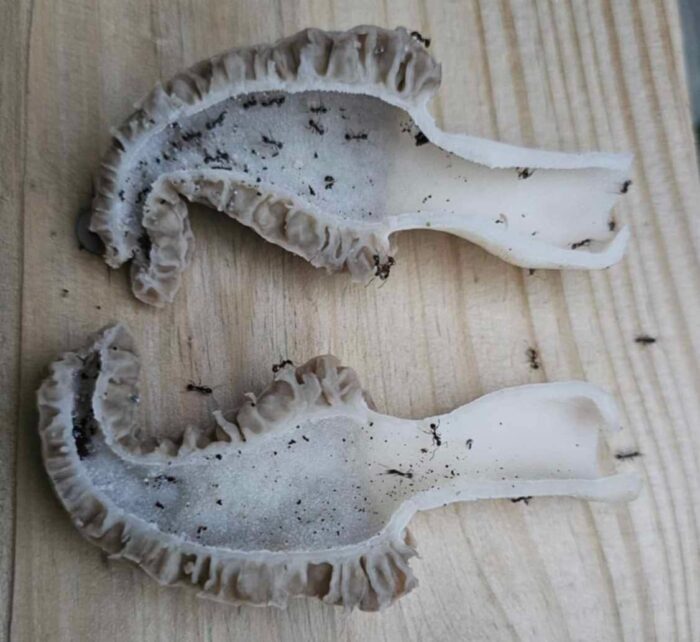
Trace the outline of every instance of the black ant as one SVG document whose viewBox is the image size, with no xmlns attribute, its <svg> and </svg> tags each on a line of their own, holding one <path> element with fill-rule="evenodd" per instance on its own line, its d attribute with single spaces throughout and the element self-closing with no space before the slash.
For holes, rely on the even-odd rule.
<svg viewBox="0 0 700 642">
<path fill-rule="evenodd" d="M 620 453 L 616 454 L 615 457 L 616 459 L 621 460 L 632 459 L 641 456 L 641 453 L 638 451 L 630 451 L 632 452 Z"/>
<path fill-rule="evenodd" d="M 395 263 L 395 259 L 389 255 L 384 263 L 382 263 L 379 255 L 374 255 L 373 258 L 375 270 L 375 276 L 380 278 L 381 280 L 385 280 L 389 277 L 391 268 Z"/>
<path fill-rule="evenodd" d="M 391 468 L 393 469 L 388 469 L 385 474 L 392 475 L 394 475 L 411 479 L 413 478 L 413 472 L 409 470 L 408 472 L 400 471 L 402 470 L 395 469 Z"/>
<path fill-rule="evenodd" d="M 197 392 L 203 395 L 209 395 L 213 393 L 213 389 L 211 387 L 197 384 L 191 382 L 186 385 L 186 390 L 192 392 Z"/>
<path fill-rule="evenodd" d="M 272 365 L 272 372 L 275 373 L 279 372 L 283 368 L 288 365 L 293 365 L 292 361 L 288 359 L 284 359 L 286 360 L 282 360 L 280 363 Z"/>
<path fill-rule="evenodd" d="M 416 40 L 421 43 L 424 47 L 428 48 L 431 43 L 431 39 L 423 36 L 420 32 L 416 31 L 412 31 L 410 35 Z"/>
<path fill-rule="evenodd" d="M 581 247 L 589 246 L 592 240 L 588 238 L 581 241 L 572 243 L 571 246 L 572 251 Z"/>
<path fill-rule="evenodd" d="M 529 348 L 525 351 L 529 362 L 530 368 L 534 370 L 539 370 L 540 366 L 538 359 L 538 352 L 533 348 Z"/>
<path fill-rule="evenodd" d="M 429 427 L 432 436 L 433 444 L 439 448 L 442 444 L 442 436 L 438 433 L 438 429 L 440 424 L 438 419 L 437 425 L 436 423 L 431 423 Z"/>
<path fill-rule="evenodd" d="M 311 129 L 316 133 L 320 135 L 322 135 L 325 133 L 325 129 L 318 122 L 313 119 L 309 119 L 308 124 Z"/>
</svg>

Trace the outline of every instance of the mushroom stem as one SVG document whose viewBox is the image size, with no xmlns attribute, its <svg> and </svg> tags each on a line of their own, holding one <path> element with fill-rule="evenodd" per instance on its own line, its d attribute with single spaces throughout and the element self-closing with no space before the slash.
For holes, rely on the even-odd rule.
<svg viewBox="0 0 700 642">
<path fill-rule="evenodd" d="M 378 444 L 388 444 L 374 457 L 402 473 L 409 472 L 416 496 L 413 500 L 419 509 L 427 509 L 458 501 L 543 495 L 565 495 L 600 501 L 630 500 L 640 491 L 640 480 L 637 474 L 615 474 L 602 434 L 620 429 L 618 412 L 612 397 L 595 386 L 580 381 L 519 386 L 502 390 L 485 396 L 448 414 L 411 422 L 410 431 L 419 439 L 406 439 L 406 421 L 383 417 L 372 419 L 386 434 L 379 435 Z M 440 474 L 436 485 L 435 470 Z"/>
</svg>

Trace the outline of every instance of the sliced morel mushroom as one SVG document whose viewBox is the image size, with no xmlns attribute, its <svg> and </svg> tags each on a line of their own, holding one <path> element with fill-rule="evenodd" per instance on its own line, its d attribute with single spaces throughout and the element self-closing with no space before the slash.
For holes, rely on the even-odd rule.
<svg viewBox="0 0 700 642">
<path fill-rule="evenodd" d="M 424 228 L 449 232 L 474 242 L 510 263 L 529 268 L 604 268 L 621 259 L 629 234 L 609 213 L 617 197 L 628 191 L 631 156 L 600 153 L 570 154 L 522 148 L 439 130 L 426 106 L 440 85 L 440 68 L 420 42 L 401 27 L 393 31 L 365 26 L 340 33 L 309 29 L 276 43 L 232 50 L 205 61 L 155 87 L 117 131 L 97 177 L 90 227 L 104 241 L 106 263 L 115 268 L 132 260 L 132 287 L 137 298 L 158 306 L 172 300 L 194 246 L 186 202 L 204 203 L 249 226 L 266 239 L 330 271 L 346 269 L 358 280 L 387 277 L 394 260 L 389 236 L 396 231 Z"/>
<path fill-rule="evenodd" d="M 407 526 L 415 512 L 466 500 L 563 495 L 606 501 L 631 499 L 641 483 L 636 473 L 616 474 L 601 441 L 601 431 L 620 427 L 612 397 L 592 385 L 576 382 L 522 386 L 493 393 L 450 413 L 421 420 L 400 419 L 375 412 L 352 370 L 340 366 L 332 356 L 319 357 L 296 369 L 289 363 L 280 366 L 271 385 L 257 398 L 251 397 L 229 421 L 218 410 L 209 430 L 187 428 L 179 439 L 145 438 L 135 421 L 138 393 L 139 361 L 127 331 L 119 325 L 105 329 L 85 350 L 67 353 L 54 363 L 38 394 L 43 459 L 58 496 L 81 533 L 114 557 L 133 561 L 162 584 L 192 586 L 202 595 L 223 601 L 282 606 L 292 597 L 318 597 L 331 604 L 374 610 L 387 606 L 417 585 L 407 561 L 416 553 Z"/>
</svg>

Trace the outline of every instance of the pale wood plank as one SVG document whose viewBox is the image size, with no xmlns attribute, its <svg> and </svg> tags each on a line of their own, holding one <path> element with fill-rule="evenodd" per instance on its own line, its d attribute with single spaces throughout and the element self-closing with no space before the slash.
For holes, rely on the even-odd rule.
<svg viewBox="0 0 700 642">
<path fill-rule="evenodd" d="M 27 82 L 12 82 L 10 121 L 3 116 L 4 163 L 13 169 L 3 190 L 3 274 L 15 264 L 19 215 L 23 215 L 21 333 L 2 318 L 11 353 L 21 340 L 21 417 L 18 425 L 17 534 L 12 633 L 14 640 L 324 640 L 697 639 L 700 635 L 700 435 L 700 331 L 697 203 L 700 198 L 674 0 L 498 0 L 343 2 L 325 0 L 205 2 L 190 0 L 115 3 L 106 0 L 21 3 L 3 46 L 3 79 L 27 72 Z M 619 450 L 638 448 L 644 456 L 620 465 L 643 469 L 647 483 L 641 499 L 627 506 L 602 506 L 564 500 L 539 500 L 528 505 L 497 502 L 452 507 L 419 516 L 412 525 L 423 557 L 414 564 L 422 587 L 383 614 L 343 613 L 313 602 L 296 603 L 285 612 L 208 604 L 183 591 L 162 589 L 126 565 L 107 563 L 79 538 L 51 494 L 38 458 L 33 392 L 49 359 L 113 318 L 126 319 L 139 339 L 146 364 L 144 404 L 151 427 L 207 419 L 206 402 L 181 392 L 189 378 L 224 385 L 216 395 L 228 407 L 268 381 L 269 365 L 283 356 L 298 361 L 329 350 L 357 369 L 381 410 L 414 417 L 449 409 L 492 389 L 532 381 L 585 378 L 611 389 L 621 400 L 628 428 L 612 445 Z M 434 233 L 405 234 L 400 239 L 399 268 L 382 290 L 352 286 L 344 275 L 326 276 L 218 215 L 199 209 L 192 216 L 199 250 L 175 305 L 162 312 L 146 309 L 130 298 L 124 272 L 108 272 L 100 261 L 77 250 L 72 233 L 73 216 L 89 199 L 91 173 L 108 139 L 108 129 L 156 79 L 229 46 L 270 40 L 308 25 L 343 28 L 364 22 L 407 25 L 433 37 L 432 51 L 443 63 L 445 82 L 433 109 L 445 126 L 512 142 L 566 149 L 631 149 L 637 154 L 635 185 L 619 212 L 635 235 L 624 263 L 602 273 L 530 273 L 506 265 L 457 239 Z M 2 310 L 13 308 L 20 276 L 15 272 L 0 289 Z M 22 128 L 10 127 L 26 109 L 27 177 L 21 182 Z M 543 368 L 530 370 L 524 351 L 537 347 Z M 643 347 L 633 341 L 642 332 L 659 337 L 656 345 Z M 21 43 L 33 14 L 27 61 Z M 0 567 L 0 599 L 10 575 Z M 3 510 L 1 538 L 13 529 Z"/>
</svg>

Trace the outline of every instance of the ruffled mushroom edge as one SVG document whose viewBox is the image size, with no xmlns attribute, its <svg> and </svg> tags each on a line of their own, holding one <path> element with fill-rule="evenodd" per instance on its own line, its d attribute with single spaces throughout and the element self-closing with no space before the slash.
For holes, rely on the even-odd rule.
<svg viewBox="0 0 700 642">
<path fill-rule="evenodd" d="M 160 531 L 155 526 L 121 510 L 91 485 L 80 458 L 79 441 L 89 439 L 92 418 L 79 406 L 101 396 L 100 386 L 110 386 L 110 399 L 132 397 L 138 374 L 138 362 L 131 351 L 132 340 L 121 325 L 107 328 L 87 350 L 66 353 L 50 366 L 50 374 L 38 390 L 39 426 L 44 464 L 58 497 L 80 533 L 111 556 L 133 562 L 161 584 L 197 588 L 200 596 L 230 603 L 285 607 L 291 597 L 316 597 L 329 604 L 370 611 L 382 609 L 418 585 L 407 561 L 417 553 L 408 530 L 393 520 L 379 535 L 359 544 L 325 551 L 303 552 L 247 552 L 199 545 Z M 309 407 L 356 403 L 366 398 L 352 369 L 339 367 L 334 358 L 318 357 L 298 369 L 288 369 L 263 394 L 243 406 L 236 418 L 245 436 L 272 429 L 290 415 Z M 210 439 L 188 434 L 178 444 L 168 439 L 152 445 L 150 456 L 162 460 L 214 452 L 221 442 L 230 442 L 231 436 L 221 434 Z M 99 408 L 93 408 L 103 421 L 99 425 L 107 440 L 122 453 L 129 453 L 134 435 L 119 432 L 131 419 L 118 409 L 121 403 Z M 94 361 L 105 358 L 93 380 Z M 94 380 L 93 389 L 82 388 L 82 382 Z M 87 378 L 80 377 L 87 367 Z"/>
</svg>

